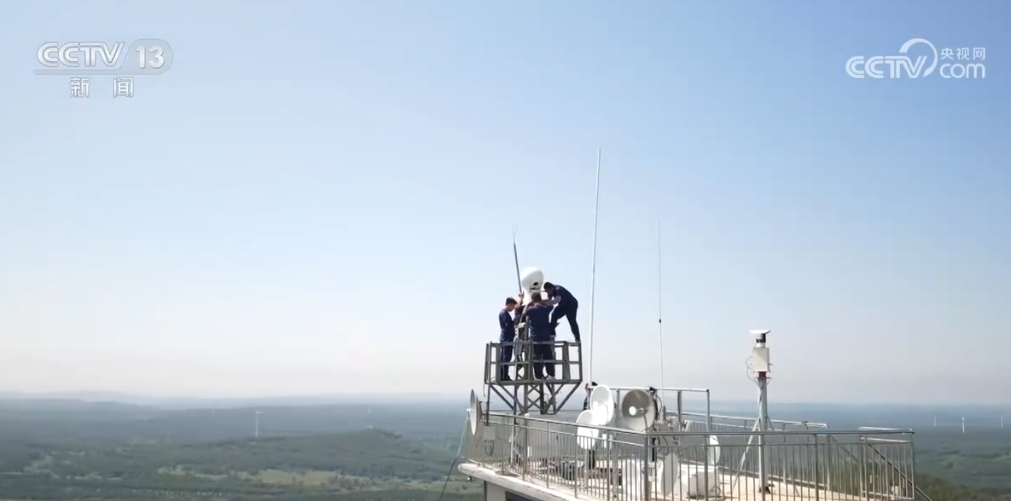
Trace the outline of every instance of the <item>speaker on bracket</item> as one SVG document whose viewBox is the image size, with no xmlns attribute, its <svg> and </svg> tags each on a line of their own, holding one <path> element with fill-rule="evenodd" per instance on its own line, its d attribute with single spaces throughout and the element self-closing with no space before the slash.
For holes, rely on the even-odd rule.
<svg viewBox="0 0 1011 501">
<path fill-rule="evenodd" d="M 619 405 L 620 410 L 619 423 L 621 427 L 627 429 L 635 431 L 644 431 L 650 428 L 655 423 L 657 411 L 656 402 L 651 394 L 644 390 L 636 389 L 631 390 L 624 394 Z"/>
</svg>

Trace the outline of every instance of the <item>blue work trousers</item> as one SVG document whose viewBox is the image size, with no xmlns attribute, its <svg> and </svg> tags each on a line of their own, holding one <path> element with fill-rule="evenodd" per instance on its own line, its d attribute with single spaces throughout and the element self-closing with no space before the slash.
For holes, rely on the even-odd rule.
<svg viewBox="0 0 1011 501">
<path fill-rule="evenodd" d="M 534 361 L 534 374 L 536 379 L 544 379 L 545 373 L 549 376 L 555 377 L 555 358 L 554 346 L 552 340 L 540 338 L 541 339 L 533 339 L 531 349 Z"/>
<path fill-rule="evenodd" d="M 556 329 L 559 322 L 563 317 L 567 320 L 575 341 L 580 343 L 580 333 L 578 324 L 576 319 L 578 308 L 578 304 L 576 305 L 559 305 L 554 308 L 551 313 L 550 318 L 552 329 Z"/>
<path fill-rule="evenodd" d="M 513 343 L 515 336 L 513 335 L 507 335 L 503 333 L 500 337 L 500 343 L 505 343 L 500 347 L 499 368 L 499 372 L 498 377 L 499 381 L 509 380 L 509 362 L 512 362 L 514 351 L 514 346 L 507 343 Z"/>
</svg>

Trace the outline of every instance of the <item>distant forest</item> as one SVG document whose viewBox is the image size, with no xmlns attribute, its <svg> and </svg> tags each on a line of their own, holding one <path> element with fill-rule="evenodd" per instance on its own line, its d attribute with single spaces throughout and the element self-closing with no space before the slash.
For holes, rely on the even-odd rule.
<svg viewBox="0 0 1011 501">
<path fill-rule="evenodd" d="M 156 408 L 112 403 L 97 404 L 74 401 L 0 400 L 0 500 L 122 501 L 198 500 L 437 500 L 445 485 L 444 501 L 481 500 L 481 485 L 454 474 L 446 481 L 456 457 L 464 421 L 463 412 L 455 406 L 395 405 L 344 405 L 223 409 L 160 410 Z M 935 501 L 1011 501 L 1011 435 L 998 428 L 963 434 L 959 430 L 940 428 L 917 433 L 918 484 Z M 254 438 L 255 411 L 260 410 L 259 438 Z"/>
</svg>

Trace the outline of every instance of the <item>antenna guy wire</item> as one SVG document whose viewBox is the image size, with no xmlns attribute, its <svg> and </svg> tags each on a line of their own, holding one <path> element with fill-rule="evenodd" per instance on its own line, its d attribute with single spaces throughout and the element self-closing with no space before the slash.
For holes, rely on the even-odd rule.
<svg viewBox="0 0 1011 501">
<path fill-rule="evenodd" d="M 601 149 L 598 148 L 598 152 L 596 170 L 596 180 L 594 204 L 593 238 L 591 256 L 591 280 L 590 303 L 590 334 L 588 374 L 588 379 L 592 382 L 594 332 L 594 314 L 595 292 L 596 252 L 598 219 L 599 195 L 601 160 Z"/>
</svg>

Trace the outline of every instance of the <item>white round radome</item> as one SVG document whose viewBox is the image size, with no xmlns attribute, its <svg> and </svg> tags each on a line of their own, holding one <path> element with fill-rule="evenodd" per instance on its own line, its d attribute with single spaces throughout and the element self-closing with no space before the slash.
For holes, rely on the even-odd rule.
<svg viewBox="0 0 1011 501">
<path fill-rule="evenodd" d="M 521 273 L 521 284 L 524 290 L 528 292 L 541 292 L 544 281 L 544 277 L 543 273 L 539 268 L 533 267 L 527 267 Z"/>
</svg>

